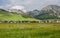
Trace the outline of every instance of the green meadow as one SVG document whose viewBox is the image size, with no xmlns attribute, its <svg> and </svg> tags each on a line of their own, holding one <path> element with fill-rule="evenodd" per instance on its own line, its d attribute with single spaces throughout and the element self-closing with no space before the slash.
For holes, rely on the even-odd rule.
<svg viewBox="0 0 60 38">
<path fill-rule="evenodd" d="M 5 23 L 1 23 L 0 26 L 0 38 L 60 38 L 60 24 L 58 23 L 30 23 L 26 24 L 28 23 L 23 23 L 11 24 Z"/>
<path fill-rule="evenodd" d="M 28 17 L 24 17 L 24 16 L 20 14 L 16 14 L 5 11 L 0 11 L 0 20 L 12 21 L 11 20 L 13 21 L 18 20 L 24 21 L 26 20 L 30 21 L 31 20 L 37 20 L 35 18 L 31 18 L 27 16 Z M 26 16 L 26 15 L 25 14 L 25 16 Z"/>
</svg>

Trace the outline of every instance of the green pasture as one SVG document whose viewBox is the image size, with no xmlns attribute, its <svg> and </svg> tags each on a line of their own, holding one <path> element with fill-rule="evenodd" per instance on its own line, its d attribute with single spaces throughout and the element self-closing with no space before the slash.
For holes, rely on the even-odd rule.
<svg viewBox="0 0 60 38">
<path fill-rule="evenodd" d="M 27 23 L 29 24 L 25 23 L 22 23 L 18 24 L 20 23 L 14 24 L 1 23 L 0 26 L 0 38 L 60 38 L 60 24 L 58 23 Z"/>
</svg>

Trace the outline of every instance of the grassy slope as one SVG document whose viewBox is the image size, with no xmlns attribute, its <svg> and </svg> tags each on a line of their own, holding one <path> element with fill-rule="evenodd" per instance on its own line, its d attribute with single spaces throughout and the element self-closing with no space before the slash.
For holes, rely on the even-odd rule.
<svg viewBox="0 0 60 38">
<path fill-rule="evenodd" d="M 0 20 L 37 20 L 33 18 L 25 18 L 21 16 L 23 15 L 19 14 L 14 14 L 4 11 L 0 11 Z"/>
</svg>

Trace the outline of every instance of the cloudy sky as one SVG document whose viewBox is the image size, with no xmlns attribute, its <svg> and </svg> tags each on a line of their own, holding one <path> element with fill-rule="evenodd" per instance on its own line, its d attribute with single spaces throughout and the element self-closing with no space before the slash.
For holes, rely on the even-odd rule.
<svg viewBox="0 0 60 38">
<path fill-rule="evenodd" d="M 16 7 L 16 5 L 19 6 L 23 6 L 28 10 L 40 9 L 44 7 L 44 6 L 51 5 L 60 5 L 60 0 L 0 0 L 0 8 L 6 8 L 4 9 L 10 8 L 10 7 L 15 5 Z"/>
</svg>

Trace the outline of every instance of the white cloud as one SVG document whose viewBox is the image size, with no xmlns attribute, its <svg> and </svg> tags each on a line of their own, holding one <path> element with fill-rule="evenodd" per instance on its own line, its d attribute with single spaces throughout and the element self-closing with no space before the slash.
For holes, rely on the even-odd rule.
<svg viewBox="0 0 60 38">
<path fill-rule="evenodd" d="M 4 7 L 2 6 L 0 6 L 0 9 Z"/>
<path fill-rule="evenodd" d="M 26 8 L 22 6 L 12 6 L 11 9 L 18 9 L 22 10 Z"/>
<path fill-rule="evenodd" d="M 25 14 L 27 11 L 24 6 L 11 6 L 10 10 L 7 10 L 11 12 L 12 9 L 13 12 L 17 12 L 19 10 L 23 11 Z"/>
<path fill-rule="evenodd" d="M 9 0 L 10 4 L 7 4 L 6 7 L 8 7 L 8 8 L 15 5 L 20 5 L 25 6 L 30 9 L 36 9 L 37 8 L 38 9 L 43 7 L 44 6 L 52 4 L 59 4 L 60 2 L 60 0 Z"/>
</svg>

